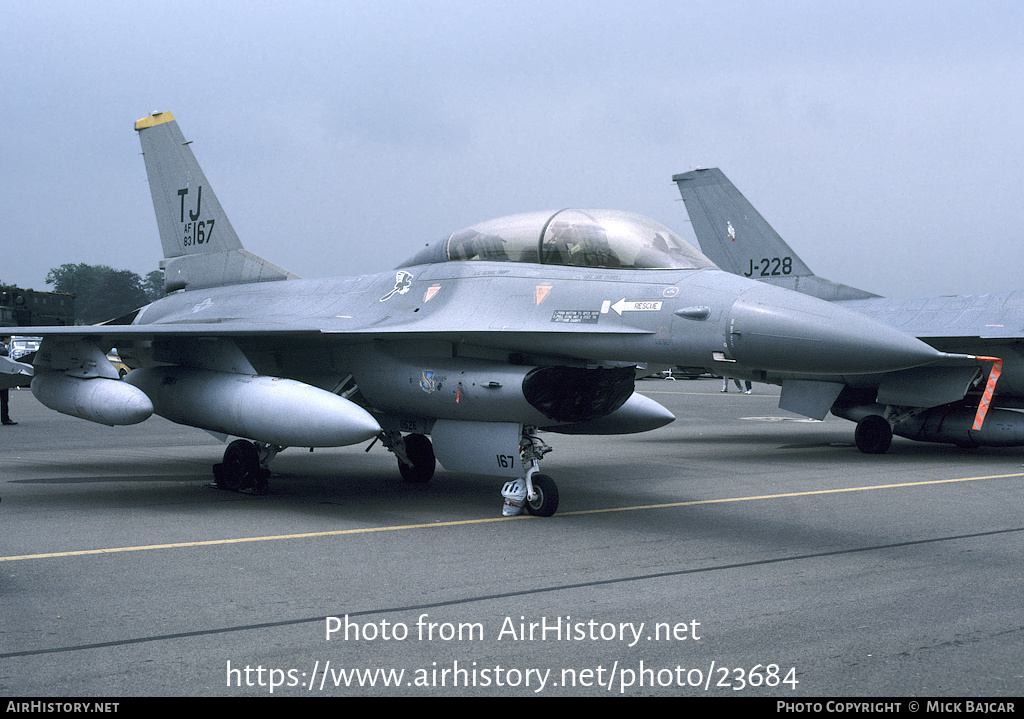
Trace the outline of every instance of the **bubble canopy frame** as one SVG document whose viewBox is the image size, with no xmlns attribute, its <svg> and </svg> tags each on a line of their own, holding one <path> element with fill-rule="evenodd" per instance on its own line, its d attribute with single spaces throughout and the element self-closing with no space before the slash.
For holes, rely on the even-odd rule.
<svg viewBox="0 0 1024 719">
<path fill-rule="evenodd" d="M 714 265 L 710 260 L 671 229 L 653 219 L 633 213 L 615 210 L 581 209 L 565 209 L 555 212 L 530 212 L 488 220 L 455 232 L 446 239 L 426 248 L 400 267 L 454 261 L 516 262 L 610 269 L 697 269 Z"/>
</svg>

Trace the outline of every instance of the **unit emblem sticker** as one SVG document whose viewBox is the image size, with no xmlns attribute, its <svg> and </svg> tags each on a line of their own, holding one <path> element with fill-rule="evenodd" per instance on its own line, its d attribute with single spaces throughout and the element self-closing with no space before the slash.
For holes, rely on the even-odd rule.
<svg viewBox="0 0 1024 719">
<path fill-rule="evenodd" d="M 396 294 L 406 294 L 411 288 L 413 277 L 411 273 L 403 270 L 396 273 L 395 285 L 393 289 L 378 301 L 384 302 Z"/>
</svg>

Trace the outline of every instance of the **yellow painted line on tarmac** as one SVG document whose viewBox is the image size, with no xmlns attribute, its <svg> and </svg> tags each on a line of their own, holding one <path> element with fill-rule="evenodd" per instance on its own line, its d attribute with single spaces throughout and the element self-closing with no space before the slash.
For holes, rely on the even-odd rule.
<svg viewBox="0 0 1024 719">
<path fill-rule="evenodd" d="M 559 512 L 557 516 L 565 516 L 625 511 L 649 509 L 656 509 L 749 501 L 775 499 L 876 490 L 924 486 L 932 485 L 958 483 L 991 479 L 996 479 L 1024 477 L 1024 473 L 1012 473 L 1014 474 L 995 475 L 902 483 L 821 490 L 730 498 L 685 501 L 684 502 L 644 505 L 628 507 Z"/>
<path fill-rule="evenodd" d="M 0 557 L 0 562 L 30 559 L 40 559 L 163 549 L 183 548 L 281 540 L 325 537 L 388 531 L 394 531 L 456 526 L 523 519 L 530 515 L 522 515 L 513 517 L 500 517 L 428 523 L 352 529 L 267 536 L 224 539 L 110 548 L 82 550 L 14 556 Z"/>
<path fill-rule="evenodd" d="M 530 514 L 511 517 L 498 517 L 427 523 L 266 536 L 108 548 L 22 555 L 0 557 L 0 562 L 82 556 L 165 549 L 187 548 L 256 542 L 328 537 L 390 531 L 400 531 L 444 527 L 450 527 L 530 519 Z M 556 517 L 563 517 L 618 512 L 672 508 L 820 495 L 958 483 L 985 480 L 1024 477 L 1023 473 L 1018 473 L 900 483 L 844 488 L 702 500 L 559 512 Z"/>
</svg>

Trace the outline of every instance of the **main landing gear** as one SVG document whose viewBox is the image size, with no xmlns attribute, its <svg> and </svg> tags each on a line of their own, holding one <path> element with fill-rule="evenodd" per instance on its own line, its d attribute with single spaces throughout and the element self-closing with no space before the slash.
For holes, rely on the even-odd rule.
<svg viewBox="0 0 1024 719">
<path fill-rule="evenodd" d="M 861 452 L 869 454 L 884 454 L 890 448 L 893 437 L 892 427 L 888 419 L 880 415 L 872 414 L 864 417 L 858 422 L 855 432 L 855 441 L 858 448 Z"/>
<path fill-rule="evenodd" d="M 230 443 L 225 451 L 222 463 L 213 466 L 214 482 L 218 488 L 236 492 L 249 489 L 255 494 L 266 494 L 269 490 L 269 479 L 271 473 L 266 464 L 283 448 L 242 439 Z"/>
<path fill-rule="evenodd" d="M 396 455 L 400 473 L 404 481 L 412 483 L 425 483 L 431 480 L 436 470 L 436 461 L 432 444 L 429 438 L 422 434 L 409 434 L 404 437 L 398 432 L 388 432 L 382 440 L 386 447 Z"/>
</svg>

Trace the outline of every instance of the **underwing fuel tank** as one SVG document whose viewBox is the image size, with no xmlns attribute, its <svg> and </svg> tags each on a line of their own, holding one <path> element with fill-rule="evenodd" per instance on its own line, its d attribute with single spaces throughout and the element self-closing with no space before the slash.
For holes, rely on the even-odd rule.
<svg viewBox="0 0 1024 719">
<path fill-rule="evenodd" d="M 354 403 L 325 390 L 293 380 L 266 376 L 237 374 L 177 366 L 137 369 L 128 374 L 124 381 L 143 391 L 152 401 L 155 413 L 177 423 L 284 447 L 329 447 L 350 445 L 374 438 L 382 431 L 379 424 L 368 412 Z"/>
<path fill-rule="evenodd" d="M 980 430 L 973 429 L 977 408 L 969 407 L 942 407 L 929 409 L 895 425 L 893 429 L 894 434 L 913 440 L 971 446 L 1024 446 L 1024 414 L 1011 410 L 994 408 L 989 410 Z"/>
<path fill-rule="evenodd" d="M 153 404 L 142 390 L 118 380 L 100 377 L 85 378 L 69 376 L 59 371 L 36 373 L 31 382 L 31 391 L 41 404 L 55 411 L 110 426 L 135 424 L 144 421 L 154 413 Z"/>
</svg>

